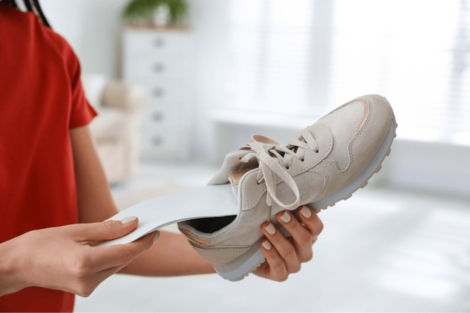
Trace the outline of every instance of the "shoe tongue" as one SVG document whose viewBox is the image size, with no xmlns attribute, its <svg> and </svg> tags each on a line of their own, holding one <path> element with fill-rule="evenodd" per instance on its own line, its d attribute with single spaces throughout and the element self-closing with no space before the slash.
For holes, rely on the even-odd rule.
<svg viewBox="0 0 470 313">
<path fill-rule="evenodd" d="M 252 137 L 252 141 L 260 142 L 260 143 L 272 145 L 279 145 L 279 142 L 276 141 L 270 138 L 266 137 L 262 135 L 253 135 Z"/>
<path fill-rule="evenodd" d="M 236 198 L 238 199 L 238 190 L 239 182 L 245 173 L 253 169 L 258 167 L 258 161 L 254 158 L 246 163 L 240 160 L 247 154 L 253 152 L 245 147 L 240 150 L 234 151 L 226 155 L 222 167 L 216 175 L 209 181 L 208 185 L 215 185 L 232 184 L 232 190 Z"/>
<path fill-rule="evenodd" d="M 234 172 L 230 173 L 229 178 L 229 180 L 232 186 L 232 190 L 236 198 L 238 199 L 238 197 L 239 183 L 241 179 L 247 172 L 252 170 L 254 168 L 247 168 Z"/>
<path fill-rule="evenodd" d="M 225 158 L 221 168 L 209 182 L 208 185 L 215 185 L 228 184 L 229 182 L 228 178 L 232 172 L 235 172 L 248 167 L 254 167 L 250 164 L 241 162 L 241 159 L 247 154 L 251 152 L 248 150 L 238 150 L 227 154 Z"/>
</svg>

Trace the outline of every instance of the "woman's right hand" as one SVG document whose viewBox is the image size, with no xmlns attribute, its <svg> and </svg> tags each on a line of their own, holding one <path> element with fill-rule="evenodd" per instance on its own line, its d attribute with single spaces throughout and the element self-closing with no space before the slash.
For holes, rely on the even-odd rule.
<svg viewBox="0 0 470 313">
<path fill-rule="evenodd" d="M 128 244 L 99 247 L 93 247 L 92 244 L 121 237 L 133 231 L 137 226 L 138 222 L 137 218 L 127 218 L 122 221 L 109 220 L 99 223 L 77 224 L 31 231 L 15 238 L 0 244 L 0 296 L 18 291 L 26 287 L 35 286 L 66 291 L 85 297 L 89 296 L 101 282 L 130 263 L 138 256 L 152 246 L 159 233 L 154 232 L 134 242 Z"/>
</svg>

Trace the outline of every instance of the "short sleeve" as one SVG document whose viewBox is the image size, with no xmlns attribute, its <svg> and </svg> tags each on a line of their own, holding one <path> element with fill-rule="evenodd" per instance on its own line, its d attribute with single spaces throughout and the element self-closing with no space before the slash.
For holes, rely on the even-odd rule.
<svg viewBox="0 0 470 313">
<path fill-rule="evenodd" d="M 70 52 L 72 53 L 72 57 L 68 59 L 69 64 L 68 65 L 71 76 L 71 93 L 72 101 L 70 118 L 69 123 L 69 129 L 84 126 L 90 123 L 95 116 L 97 116 L 97 113 L 89 103 L 85 96 L 83 88 L 81 81 L 81 73 L 80 64 L 77 57 L 70 48 Z"/>
</svg>

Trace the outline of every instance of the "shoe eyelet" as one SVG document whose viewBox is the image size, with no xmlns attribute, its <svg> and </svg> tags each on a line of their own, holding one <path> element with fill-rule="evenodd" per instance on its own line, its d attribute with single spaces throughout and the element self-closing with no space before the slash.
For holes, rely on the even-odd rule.
<svg viewBox="0 0 470 313">
<path fill-rule="evenodd" d="M 319 153 L 319 150 L 316 150 L 315 153 Z"/>
<path fill-rule="evenodd" d="M 258 182 L 257 181 L 257 185 L 260 185 L 262 183 Z"/>
<path fill-rule="evenodd" d="M 290 167 L 286 167 L 286 170 L 289 170 Z"/>
</svg>

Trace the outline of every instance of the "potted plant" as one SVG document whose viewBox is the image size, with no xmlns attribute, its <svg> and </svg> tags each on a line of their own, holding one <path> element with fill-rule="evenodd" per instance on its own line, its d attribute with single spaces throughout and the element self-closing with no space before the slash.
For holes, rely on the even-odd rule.
<svg viewBox="0 0 470 313">
<path fill-rule="evenodd" d="M 130 24 L 152 24 L 159 27 L 180 25 L 188 13 L 188 2 L 185 0 L 133 0 L 128 3 L 123 12 L 124 21 Z"/>
</svg>

